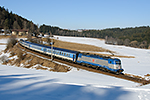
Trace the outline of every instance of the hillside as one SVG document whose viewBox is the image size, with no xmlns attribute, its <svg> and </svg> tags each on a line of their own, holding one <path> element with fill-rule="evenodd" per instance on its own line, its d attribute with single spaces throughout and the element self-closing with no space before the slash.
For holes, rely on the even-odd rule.
<svg viewBox="0 0 150 100">
<path fill-rule="evenodd" d="M 38 30 L 37 25 L 36 26 L 33 22 L 26 19 L 18 15 L 13 13 L 12 10 L 10 13 L 8 9 L 4 9 L 6 8 L 0 6 L 0 29 L 8 29 L 6 30 L 15 29 L 26 29 L 31 32 L 36 32 L 37 28 Z"/>
</svg>

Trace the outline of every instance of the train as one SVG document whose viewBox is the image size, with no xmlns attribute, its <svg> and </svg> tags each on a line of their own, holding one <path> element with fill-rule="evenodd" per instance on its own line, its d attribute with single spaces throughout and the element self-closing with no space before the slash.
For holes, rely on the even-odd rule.
<svg viewBox="0 0 150 100">
<path fill-rule="evenodd" d="M 84 53 L 76 51 L 66 49 L 55 47 L 53 47 L 52 50 L 50 46 L 41 45 L 41 44 L 34 43 L 21 39 L 20 38 L 19 44 L 29 49 L 45 54 L 50 55 L 52 54 L 53 58 L 59 58 L 67 61 L 71 61 L 71 62 L 79 64 L 84 65 L 87 67 L 91 67 L 96 69 L 98 70 L 102 70 L 110 72 L 117 74 L 121 74 L 124 70 L 121 65 L 121 60 L 117 58 L 114 58 L 105 56 L 101 56 L 92 54 Z"/>
</svg>

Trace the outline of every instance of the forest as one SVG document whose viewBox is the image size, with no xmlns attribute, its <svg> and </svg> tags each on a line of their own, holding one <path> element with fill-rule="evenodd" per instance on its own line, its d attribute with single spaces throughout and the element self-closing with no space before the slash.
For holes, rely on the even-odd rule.
<svg viewBox="0 0 150 100">
<path fill-rule="evenodd" d="M 5 7 L 1 7 L 0 5 L 0 29 L 6 29 L 4 30 L 8 29 L 6 30 L 19 29 L 26 29 L 30 31 L 28 32 L 36 32 L 38 28 L 37 25 L 35 25 L 32 21 L 28 21 L 28 20 L 16 14 L 12 14 L 14 13 L 11 11 L 9 13 L 9 10 L 4 8 Z"/>
<path fill-rule="evenodd" d="M 85 37 L 98 38 L 105 39 L 105 43 L 115 45 L 123 45 L 130 46 L 138 48 L 150 48 L 150 27 L 148 26 L 134 27 L 133 29 L 132 27 L 126 28 L 112 28 L 100 30 L 82 30 L 82 32 L 78 32 L 77 30 L 66 30 L 65 28 L 65 30 L 58 27 L 53 27 L 48 25 L 42 24 L 44 25 L 41 25 L 39 29 L 41 33 L 46 34 L 52 33 L 54 35 L 68 36 L 81 37 Z"/>
<path fill-rule="evenodd" d="M 16 14 L 14 14 L 11 10 L 9 13 L 9 10 L 4 8 L 0 6 L 0 30 L 3 29 L 7 30 L 18 29 L 27 29 L 30 34 L 35 34 L 35 36 L 39 34 L 39 33 L 51 35 L 50 34 L 56 35 L 67 36 L 82 37 L 99 38 L 105 39 L 105 43 L 115 45 L 123 45 L 130 46 L 138 48 L 149 48 L 150 50 L 150 27 L 148 26 L 133 27 L 121 28 L 111 28 L 99 30 L 89 29 L 91 30 L 85 29 L 80 29 L 83 31 L 64 29 L 54 26 L 44 24 L 39 26 L 28 20 Z"/>
</svg>

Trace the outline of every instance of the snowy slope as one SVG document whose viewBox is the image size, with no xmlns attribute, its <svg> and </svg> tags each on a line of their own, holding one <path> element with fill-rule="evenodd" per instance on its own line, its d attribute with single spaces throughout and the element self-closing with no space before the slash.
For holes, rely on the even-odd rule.
<svg viewBox="0 0 150 100">
<path fill-rule="evenodd" d="M 143 86 L 141 87 L 139 86 L 140 84 L 121 79 L 116 78 L 109 76 L 95 73 L 86 71 L 84 70 L 79 70 L 79 71 L 75 68 L 73 68 L 70 72 L 66 73 L 61 73 L 45 71 L 40 70 L 30 69 L 21 68 L 13 66 L 0 65 L 0 100 L 149 100 L 150 98 L 150 85 Z M 149 50 L 144 50 L 126 47 L 120 46 L 112 46 L 108 45 L 108 46 L 103 43 L 105 41 L 101 41 L 97 39 L 83 38 L 60 37 L 61 40 L 75 42 L 76 41 L 83 43 L 88 41 L 92 41 L 89 43 L 99 42 L 104 47 L 109 48 L 115 50 L 119 53 L 123 52 L 121 48 L 125 51 L 124 54 L 133 55 L 136 57 L 134 58 L 129 58 L 131 59 L 123 58 L 122 57 L 123 67 L 124 67 L 126 72 L 145 75 L 144 74 L 147 70 L 148 72 L 148 68 L 146 69 L 139 67 L 139 71 L 137 68 L 133 70 L 134 66 L 131 66 L 130 64 L 137 66 L 141 66 L 145 65 L 142 63 L 146 63 L 149 64 L 145 57 L 145 60 L 147 61 L 143 61 L 141 57 L 145 56 L 144 55 L 149 59 L 149 55 L 144 54 L 137 54 L 140 52 L 145 51 L 149 52 Z M 0 48 L 3 49 L 5 48 L 1 45 L 0 44 Z M 134 60 L 135 62 L 134 64 L 132 63 Z M 128 62 L 128 64 L 124 63 Z M 137 62 L 136 61 L 139 61 L 139 63 Z M 129 60 L 132 59 L 132 61 Z M 119 50 L 117 49 L 120 48 Z M 134 51 L 131 50 L 133 49 Z M 134 54 L 131 53 L 133 52 Z"/>
<path fill-rule="evenodd" d="M 136 83 L 130 82 L 124 80 L 118 79 L 112 77 L 85 71 L 82 70 L 78 71 L 74 69 L 72 72 L 66 73 L 57 73 L 45 71 L 39 71 L 31 69 L 27 69 L 15 67 L 1 65 L 0 68 L 0 100 L 29 100 L 33 99 L 40 100 L 50 100 L 48 99 L 62 100 L 100 100 L 98 99 L 105 100 L 146 100 L 150 99 L 150 89 L 149 89 L 142 87 L 136 87 L 137 85 Z"/>
</svg>

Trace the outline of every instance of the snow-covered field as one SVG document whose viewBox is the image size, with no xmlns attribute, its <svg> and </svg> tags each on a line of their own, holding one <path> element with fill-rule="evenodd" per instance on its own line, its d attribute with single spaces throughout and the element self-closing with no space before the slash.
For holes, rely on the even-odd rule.
<svg viewBox="0 0 150 100">
<path fill-rule="evenodd" d="M 95 39 L 91 38 L 75 37 L 77 38 L 73 37 L 68 37 L 58 36 L 54 36 L 59 38 L 59 40 L 70 42 L 74 42 L 78 43 L 94 45 L 100 47 L 104 47 L 102 48 L 108 49 L 112 51 L 115 51 L 116 53 L 115 55 L 133 56 L 136 58 L 120 58 L 122 61 L 122 65 L 125 70 L 124 72 L 126 73 L 130 73 L 144 76 L 145 74 L 149 74 L 150 72 L 150 48 L 149 50 L 147 49 L 141 49 L 129 47 L 123 46 L 109 45 L 105 44 L 105 41 L 103 40 Z"/>
<path fill-rule="evenodd" d="M 75 68 L 73 68 L 70 72 L 66 73 L 61 73 L 46 71 L 31 69 L 21 68 L 13 66 L 0 65 L 0 100 L 150 100 L 150 85 L 140 86 L 140 84 L 121 79 L 116 78 L 83 70 L 79 70 L 79 71 Z M 150 61 L 149 63 L 150 55 L 150 50 L 133 48 L 129 47 L 122 46 L 106 45 L 103 40 L 87 38 L 73 37 L 67 37 L 59 36 L 59 39 L 63 41 L 76 42 L 86 44 L 90 44 L 102 47 L 117 52 L 117 54 L 134 56 L 136 58 L 121 58 L 123 67 L 125 69 L 125 73 L 130 73 L 139 75 L 143 76 L 146 74 L 150 73 Z M 5 45 L 0 45 L 0 51 L 5 49 Z M 0 43 L 6 43 L 6 39 L 4 40 L 0 40 Z"/>
</svg>

